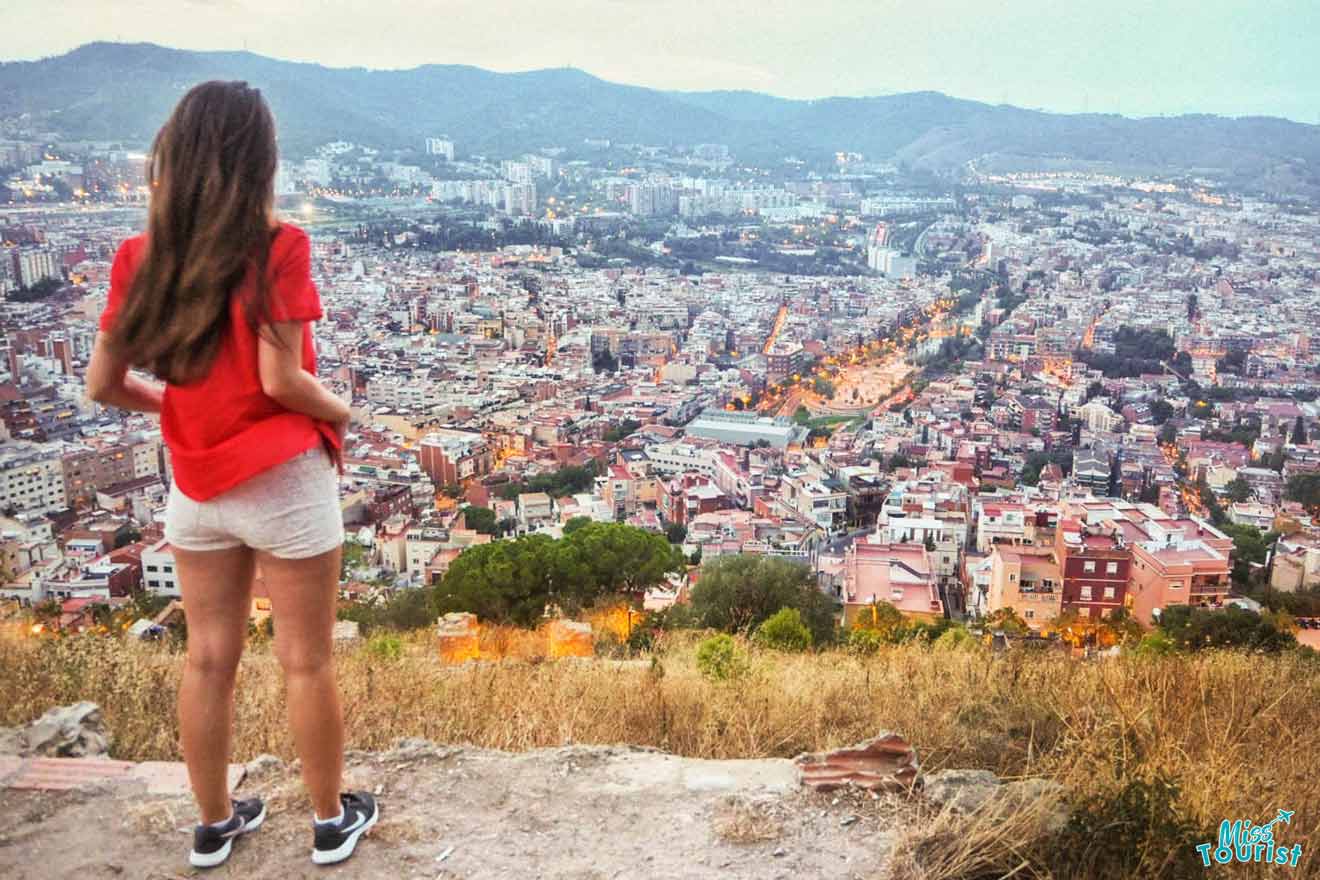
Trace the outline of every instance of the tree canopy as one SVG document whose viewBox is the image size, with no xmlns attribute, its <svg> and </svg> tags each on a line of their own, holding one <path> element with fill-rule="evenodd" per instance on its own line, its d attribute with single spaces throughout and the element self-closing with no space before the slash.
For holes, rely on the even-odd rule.
<svg viewBox="0 0 1320 880">
<path fill-rule="evenodd" d="M 1297 474 L 1290 476 L 1285 485 L 1285 497 L 1291 500 L 1297 501 L 1309 508 L 1320 508 L 1320 472 Z"/>
<path fill-rule="evenodd" d="M 683 569 L 684 556 L 661 535 L 623 524 L 586 522 L 558 541 L 543 534 L 525 535 L 513 540 L 500 540 L 467 549 L 454 560 L 432 596 L 436 613 L 463 611 L 475 613 L 479 618 L 530 626 L 537 623 L 551 604 L 572 615 L 606 597 L 622 593 L 635 594 L 663 581 L 669 573 Z"/>
<path fill-rule="evenodd" d="M 494 511 L 489 508 L 477 506 L 470 506 L 464 509 L 464 520 L 467 527 L 481 533 L 494 536 L 498 533 L 498 527 Z"/>
<path fill-rule="evenodd" d="M 1200 650 L 1210 648 L 1239 648 L 1274 653 L 1296 644 L 1294 636 L 1271 614 L 1263 615 L 1233 606 L 1215 611 L 1177 605 L 1164 609 L 1159 621 L 1159 629 L 1179 647 L 1188 650 Z"/>
<path fill-rule="evenodd" d="M 799 611 L 816 644 L 831 641 L 835 625 L 834 602 L 817 588 L 814 573 L 804 564 L 778 557 L 753 555 L 730 555 L 716 558 L 704 564 L 691 595 L 692 611 L 702 625 L 724 631 L 749 633 L 781 609 L 788 608 Z"/>
</svg>

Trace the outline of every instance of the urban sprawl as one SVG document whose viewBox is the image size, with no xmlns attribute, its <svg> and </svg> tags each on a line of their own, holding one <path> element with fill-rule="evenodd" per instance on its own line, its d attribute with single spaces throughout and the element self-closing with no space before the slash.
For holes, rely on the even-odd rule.
<svg viewBox="0 0 1320 880">
<path fill-rule="evenodd" d="M 314 327 L 323 379 L 354 409 L 340 494 L 350 550 L 344 598 L 392 594 L 441 582 L 451 564 L 469 547 L 533 532 L 558 537 L 570 521 L 621 522 L 667 535 L 691 563 L 645 593 L 648 610 L 683 602 L 706 561 L 734 553 L 787 557 L 809 566 L 850 625 L 889 605 L 911 620 L 1015 618 L 1039 635 L 1120 615 L 1149 628 L 1172 606 L 1262 608 L 1261 596 L 1320 588 L 1320 217 L 1314 209 L 1247 196 L 1192 177 L 1164 180 L 1075 172 L 989 174 L 969 165 L 956 181 L 843 151 L 825 167 L 788 158 L 773 168 L 743 166 L 720 144 L 657 148 L 595 140 L 507 157 L 466 155 L 460 140 L 438 135 L 409 151 L 382 152 L 344 141 L 280 163 L 280 215 L 308 229 L 325 318 Z M 171 550 L 161 528 L 171 466 L 156 421 L 89 402 L 82 384 L 118 243 L 144 226 L 143 157 L 117 145 L 33 140 L 0 140 L 0 601 L 21 609 L 60 603 L 51 629 L 88 627 L 92 609 L 143 593 L 178 597 Z M 1299 614 L 1298 640 L 1309 640 L 1309 618 Z"/>
</svg>

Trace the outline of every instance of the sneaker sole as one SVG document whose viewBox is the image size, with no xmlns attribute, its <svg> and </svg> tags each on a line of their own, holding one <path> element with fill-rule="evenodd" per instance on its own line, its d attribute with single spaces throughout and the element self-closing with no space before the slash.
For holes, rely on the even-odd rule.
<svg viewBox="0 0 1320 880">
<path fill-rule="evenodd" d="M 191 866 L 199 868 L 207 868 L 216 867 L 226 862 L 232 852 L 233 841 L 239 837 L 257 830 L 263 824 L 267 814 L 264 803 L 261 812 L 250 821 L 246 823 L 241 831 L 236 835 L 226 840 L 223 846 L 218 850 L 212 853 L 200 853 L 194 850 L 190 852 L 189 861 Z"/>
<path fill-rule="evenodd" d="M 377 822 L 380 811 L 378 803 L 371 817 L 360 827 L 351 833 L 344 842 L 337 849 L 324 851 L 314 849 L 312 855 L 312 862 L 318 865 L 332 865 L 344 861 L 353 855 L 357 844 L 361 836 L 367 833 Z"/>
</svg>

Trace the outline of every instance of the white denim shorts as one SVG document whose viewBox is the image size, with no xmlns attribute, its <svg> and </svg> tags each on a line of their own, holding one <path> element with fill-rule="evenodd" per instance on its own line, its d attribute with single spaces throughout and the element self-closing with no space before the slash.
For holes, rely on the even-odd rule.
<svg viewBox="0 0 1320 880">
<path fill-rule="evenodd" d="M 167 501 L 164 534 L 170 544 L 184 550 L 207 551 L 245 546 L 287 559 L 307 558 L 323 553 L 343 544 L 344 534 L 338 488 L 338 473 L 323 447 L 318 446 L 261 473 L 216 497 L 200 502 L 186 496 L 173 484 Z"/>
</svg>

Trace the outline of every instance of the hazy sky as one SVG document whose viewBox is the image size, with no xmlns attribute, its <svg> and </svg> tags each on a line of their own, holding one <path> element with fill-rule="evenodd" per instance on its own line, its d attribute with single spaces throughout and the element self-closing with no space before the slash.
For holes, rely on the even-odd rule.
<svg viewBox="0 0 1320 880">
<path fill-rule="evenodd" d="M 1320 123 L 1320 0 L 718 0 L 192 0 L 0 0 L 0 59 L 31 59 L 59 53 L 91 40 L 146 41 L 192 49 L 248 49 L 265 55 L 337 66 L 408 67 L 426 63 L 464 63 L 504 71 L 572 65 L 610 80 L 669 89 L 745 88 L 794 97 L 878 94 L 929 88 L 972 99 L 1065 111 L 1119 112 L 1130 115 L 1191 112 L 1280 115 L 1310 123 Z"/>
</svg>

